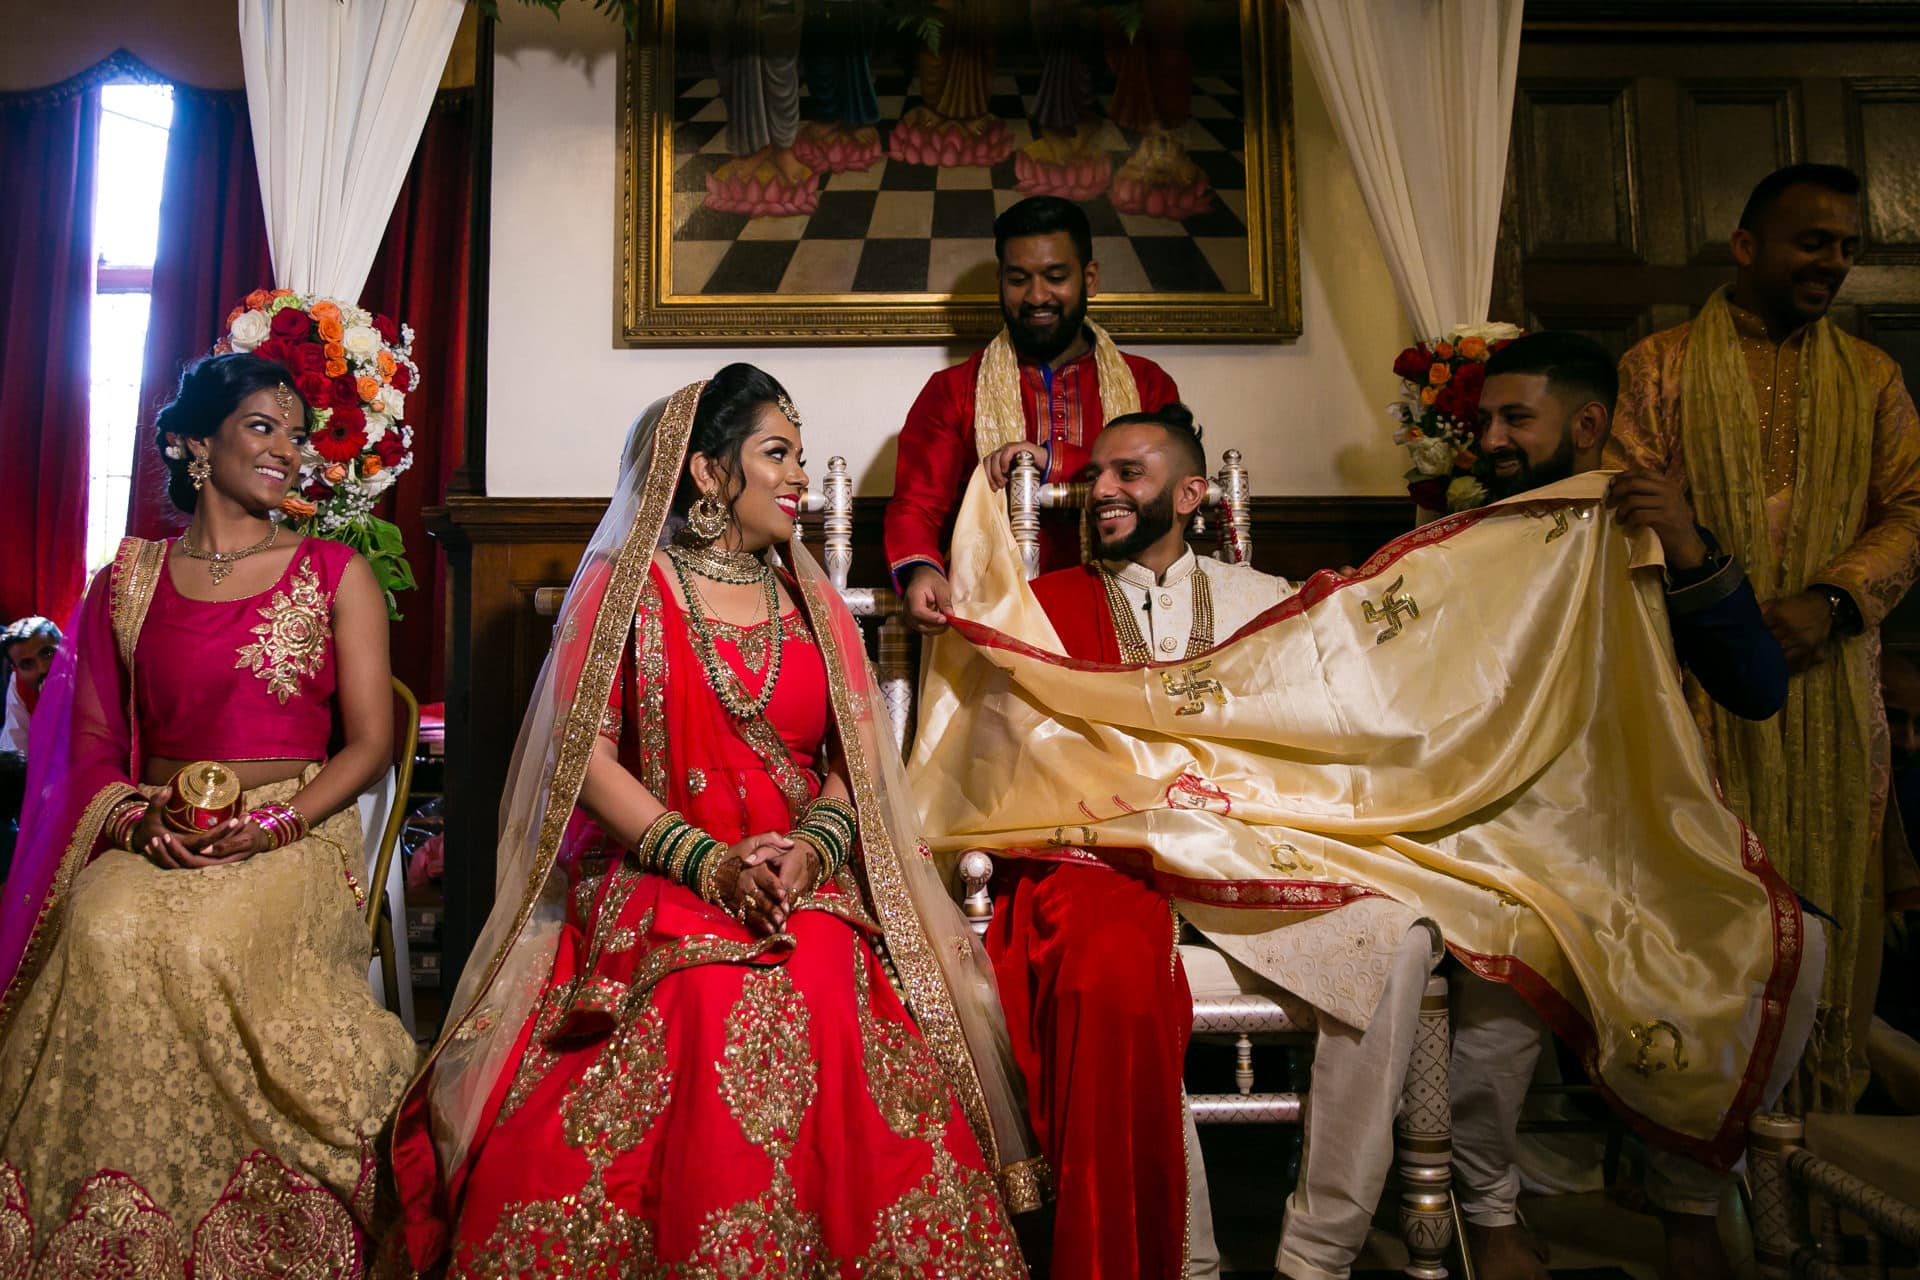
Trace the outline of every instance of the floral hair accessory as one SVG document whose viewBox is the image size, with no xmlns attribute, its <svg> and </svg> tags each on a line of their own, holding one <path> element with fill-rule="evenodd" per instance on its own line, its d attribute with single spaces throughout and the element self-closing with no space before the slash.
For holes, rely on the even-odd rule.
<svg viewBox="0 0 1920 1280">
<path fill-rule="evenodd" d="M 278 290 L 256 290 L 228 314 L 226 334 L 215 347 L 216 352 L 249 352 L 285 366 L 292 376 L 292 389 L 280 387 L 282 413 L 298 407 L 293 390 L 306 400 L 308 441 L 303 452 L 297 485 L 282 503 L 282 514 L 307 532 L 345 543 L 365 555 L 385 593 L 391 616 L 399 617 L 395 593 L 416 586 L 398 527 L 375 514 L 375 506 L 413 464 L 413 428 L 406 423 L 407 398 L 417 389 L 419 372 L 411 356 L 414 334 L 411 328 L 357 306 Z"/>
</svg>

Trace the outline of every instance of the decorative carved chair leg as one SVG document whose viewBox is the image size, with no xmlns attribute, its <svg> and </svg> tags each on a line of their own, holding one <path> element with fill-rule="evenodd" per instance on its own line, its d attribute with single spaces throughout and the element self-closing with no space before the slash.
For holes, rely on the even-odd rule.
<svg viewBox="0 0 1920 1280">
<path fill-rule="evenodd" d="M 913 713 L 914 671 L 911 655 L 911 635 L 896 616 L 888 616 L 879 629 L 879 692 L 886 705 L 886 711 L 896 746 L 904 757 L 907 752 Z"/>
<path fill-rule="evenodd" d="M 1405 1275 L 1421 1280 L 1441 1280 L 1449 1274 L 1444 1262 L 1454 1237 L 1451 1207 L 1450 1024 L 1447 980 L 1437 975 L 1429 978 L 1421 1003 L 1420 1016 L 1396 1127 L 1396 1160 L 1401 1186 L 1401 1228 L 1410 1259 Z"/>
<path fill-rule="evenodd" d="M 1238 1036 L 1235 1043 L 1236 1060 L 1234 1077 L 1237 1090 L 1242 1095 L 1251 1094 L 1254 1084 L 1254 1072 L 1252 1058 L 1252 1043 L 1248 1035 L 1243 1033 Z"/>
<path fill-rule="evenodd" d="M 1791 1275 L 1793 1254 L 1808 1240 L 1806 1202 L 1787 1175 L 1786 1160 L 1789 1154 L 1804 1143 L 1804 1122 L 1782 1114 L 1761 1114 L 1749 1122 L 1748 1175 L 1752 1198 L 1752 1224 L 1758 1273 L 1765 1280 L 1782 1280 Z"/>
</svg>

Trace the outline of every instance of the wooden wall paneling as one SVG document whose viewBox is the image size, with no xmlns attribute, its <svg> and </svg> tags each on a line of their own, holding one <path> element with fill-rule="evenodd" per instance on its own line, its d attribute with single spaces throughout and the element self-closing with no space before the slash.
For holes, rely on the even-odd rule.
<svg viewBox="0 0 1920 1280">
<path fill-rule="evenodd" d="M 1849 78 L 1845 87 L 1849 164 L 1863 176 L 1862 210 L 1865 238 L 1861 263 L 1920 265 L 1920 77 Z"/>
<path fill-rule="evenodd" d="M 1634 344 L 1653 330 L 1650 307 L 1628 305 L 1610 306 L 1599 304 L 1584 306 L 1548 304 L 1528 310 L 1527 326 L 1531 330 L 1571 330 L 1591 338 L 1607 349 L 1617 360 Z"/>
<path fill-rule="evenodd" d="M 1632 262 L 1641 260 L 1632 81 L 1620 79 L 1588 81 L 1522 81 L 1518 87 L 1515 144 L 1521 152 L 1524 179 L 1521 223 L 1527 257 L 1542 260 Z"/>
<path fill-rule="evenodd" d="M 1792 80 L 1694 80 L 1679 84 L 1681 178 L 1685 201 L 1688 262 L 1730 265 L 1728 238 L 1737 225 L 1747 192 L 1765 175 L 1802 157 L 1799 86 Z"/>
</svg>

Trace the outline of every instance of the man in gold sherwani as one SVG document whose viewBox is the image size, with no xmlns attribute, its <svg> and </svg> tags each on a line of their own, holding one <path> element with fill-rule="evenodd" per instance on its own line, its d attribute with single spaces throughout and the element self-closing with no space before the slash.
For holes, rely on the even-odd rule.
<svg viewBox="0 0 1920 1280">
<path fill-rule="evenodd" d="M 1736 280 L 1710 297 L 1694 321 L 1650 336 L 1625 356 L 1609 462 L 1667 472 L 1686 479 L 1701 519 L 1744 564 L 1793 671 L 1786 710 L 1765 722 L 1741 721 L 1689 689 L 1728 801 L 1750 824 L 1793 887 L 1838 920 L 1818 1022 L 1792 1103 L 1815 1109 L 1849 1109 L 1866 1082 L 1864 1048 L 1878 974 L 1887 871 L 1881 858 L 1889 763 L 1886 723 L 1877 682 L 1878 627 L 1920 570 L 1920 421 L 1892 358 L 1842 331 L 1826 315 L 1859 250 L 1859 178 L 1838 166 L 1802 164 L 1771 174 L 1756 187 L 1731 238 Z"/>
</svg>

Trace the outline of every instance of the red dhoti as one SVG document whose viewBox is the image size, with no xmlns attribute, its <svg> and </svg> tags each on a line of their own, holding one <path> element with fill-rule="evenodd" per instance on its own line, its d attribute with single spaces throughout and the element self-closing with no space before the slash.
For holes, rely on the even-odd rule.
<svg viewBox="0 0 1920 1280">
<path fill-rule="evenodd" d="M 1004 869 L 986 945 L 994 965 L 1017 1062 L 1024 1074 L 1031 1121 L 1055 1175 L 1058 1197 L 1051 1265 L 1051 1280 L 1173 1280 L 1185 1273 L 1187 1192 L 1181 1074 L 1192 1023 L 1191 995 L 1176 949 L 1170 899 L 1142 882 L 1106 866 L 1030 861 Z"/>
</svg>

